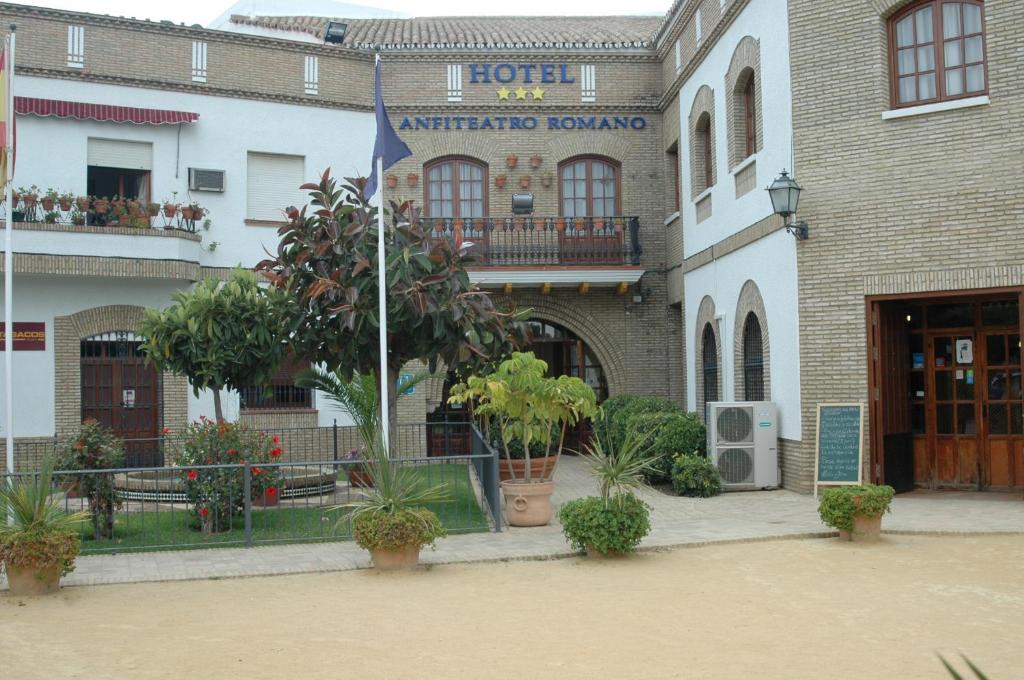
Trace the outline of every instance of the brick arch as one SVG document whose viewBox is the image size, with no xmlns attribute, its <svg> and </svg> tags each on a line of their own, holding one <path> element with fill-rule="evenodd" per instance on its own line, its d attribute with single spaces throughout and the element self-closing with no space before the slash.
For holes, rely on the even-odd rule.
<svg viewBox="0 0 1024 680">
<path fill-rule="evenodd" d="M 429 162 L 434 159 L 447 156 L 468 156 L 479 160 L 487 165 L 486 159 L 491 158 L 494 154 L 493 144 L 488 144 L 482 136 L 469 136 L 464 133 L 458 134 L 449 131 L 421 139 L 411 141 L 409 145 L 414 154 L 415 159 L 423 159 L 421 165 Z"/>
<path fill-rule="evenodd" d="M 531 318 L 550 322 L 562 326 L 580 337 L 594 353 L 601 365 L 608 383 L 609 396 L 625 393 L 628 389 L 627 373 L 623 361 L 623 355 L 627 351 L 606 328 L 594 323 L 592 318 L 578 305 L 572 305 L 549 296 L 536 295 L 526 296 L 518 295 L 516 300 L 521 308 L 528 308 L 532 310 Z M 508 298 L 499 301 L 496 296 L 495 302 L 504 309 L 512 303 Z"/>
<path fill-rule="evenodd" d="M 749 314 L 753 313 L 756 317 L 760 326 L 762 342 L 762 353 L 764 369 L 764 400 L 771 400 L 770 355 L 769 333 L 765 306 L 759 288 L 753 280 L 747 280 L 744 284 L 739 295 L 737 303 L 734 333 L 733 360 L 734 372 L 734 387 L 737 398 L 747 399 L 744 388 L 743 372 L 744 360 L 743 351 L 745 322 Z"/>
<path fill-rule="evenodd" d="M 118 331 L 135 331 L 141 323 L 144 313 L 144 307 L 129 305 L 108 305 L 84 310 L 54 319 L 54 362 L 56 374 L 54 402 L 55 414 L 55 426 L 58 436 L 76 431 L 81 421 L 81 389 L 80 344 L 81 340 L 103 333 Z M 161 404 L 161 419 L 164 427 L 182 428 L 187 423 L 187 379 L 166 372 L 160 376 Z"/>
<path fill-rule="evenodd" d="M 882 19 L 887 19 L 898 11 L 904 7 L 918 0 L 868 0 L 868 2 L 875 10 Z"/>
<path fill-rule="evenodd" d="M 746 158 L 745 139 L 746 133 L 744 112 L 745 102 L 743 91 L 751 76 L 754 80 L 754 98 L 756 141 L 755 152 L 763 149 L 762 88 L 760 61 L 760 45 L 758 40 L 748 35 L 741 39 L 734 51 L 730 65 L 725 77 L 725 91 L 728 97 L 726 105 L 730 169 Z"/>
<path fill-rule="evenodd" d="M 703 360 L 703 334 L 706 325 L 710 324 L 715 337 L 716 353 L 718 368 L 717 378 L 718 382 L 717 388 L 719 399 L 723 399 L 723 372 L 721 331 L 715 318 L 716 312 L 714 300 L 709 296 L 704 296 L 698 308 L 694 333 L 695 363 L 694 371 L 696 392 L 695 397 L 696 410 L 703 420 L 705 416 L 704 387 Z"/>
<path fill-rule="evenodd" d="M 617 133 L 612 133 L 585 130 L 559 134 L 548 145 L 548 151 L 556 166 L 564 161 L 575 156 L 601 155 L 620 162 L 630 154 L 631 145 L 628 139 Z"/>
<path fill-rule="evenodd" d="M 708 116 L 709 136 L 712 146 L 715 146 L 716 134 L 714 96 L 714 90 L 707 85 L 703 85 L 697 92 L 692 103 L 688 121 L 688 133 L 690 165 L 691 194 L 694 198 L 706 189 L 703 179 L 705 175 L 703 145 L 698 141 L 697 128 L 704 115 Z M 711 158 L 712 162 L 711 174 L 712 180 L 712 187 L 715 183 L 717 155 L 712 148 Z"/>
</svg>

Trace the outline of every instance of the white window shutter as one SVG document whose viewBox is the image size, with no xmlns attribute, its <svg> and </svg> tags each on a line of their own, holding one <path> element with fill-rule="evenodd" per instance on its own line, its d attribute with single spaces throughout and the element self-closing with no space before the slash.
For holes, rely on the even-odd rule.
<svg viewBox="0 0 1024 680">
<path fill-rule="evenodd" d="M 207 82 L 207 43 L 202 41 L 193 41 L 192 46 L 192 81 L 204 83 Z"/>
<path fill-rule="evenodd" d="M 452 102 L 460 102 L 463 100 L 462 79 L 462 64 L 449 64 L 447 67 L 447 101 Z"/>
<path fill-rule="evenodd" d="M 682 56 L 681 39 L 676 39 L 674 46 L 675 67 L 678 74 L 682 69 Z"/>
<path fill-rule="evenodd" d="M 304 62 L 304 90 L 306 94 L 315 95 L 319 93 L 319 63 L 318 56 L 312 55 L 306 55 Z"/>
<path fill-rule="evenodd" d="M 702 32 L 701 11 L 699 7 L 695 13 L 694 22 L 695 20 L 695 30 L 696 42 L 698 46 L 702 39 Z"/>
<path fill-rule="evenodd" d="M 95 138 L 88 138 L 87 145 L 87 165 L 95 166 L 139 170 L 151 170 L 153 162 L 153 148 L 151 143 Z"/>
<path fill-rule="evenodd" d="M 246 215 L 247 219 L 281 222 L 285 220 L 284 209 L 290 206 L 299 206 L 305 200 L 299 187 L 304 183 L 304 156 L 297 156 L 249 152 L 247 159 L 247 210 Z"/>
<path fill-rule="evenodd" d="M 67 66 L 74 68 L 83 68 L 85 60 L 84 26 L 75 26 L 73 25 L 68 27 L 68 35 Z"/>
<path fill-rule="evenodd" d="M 592 64 L 585 64 L 581 66 L 581 101 L 587 103 L 595 102 L 597 93 L 596 86 L 596 67 Z"/>
</svg>

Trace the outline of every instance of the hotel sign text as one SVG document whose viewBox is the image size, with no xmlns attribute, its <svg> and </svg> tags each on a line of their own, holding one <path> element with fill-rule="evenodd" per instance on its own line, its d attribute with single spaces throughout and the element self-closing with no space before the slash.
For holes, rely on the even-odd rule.
<svg viewBox="0 0 1024 680">
<path fill-rule="evenodd" d="M 646 119 L 641 116 L 606 116 L 592 115 L 560 116 L 515 116 L 511 115 L 481 116 L 405 116 L 399 126 L 400 130 L 531 130 L 539 128 L 551 130 L 642 130 L 646 128 Z"/>
</svg>

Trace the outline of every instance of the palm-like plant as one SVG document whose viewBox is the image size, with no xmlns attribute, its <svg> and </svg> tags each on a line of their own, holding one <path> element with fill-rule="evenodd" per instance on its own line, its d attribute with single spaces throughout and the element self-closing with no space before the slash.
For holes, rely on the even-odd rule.
<svg viewBox="0 0 1024 680">
<path fill-rule="evenodd" d="M 403 511 L 435 502 L 441 502 L 448 499 L 447 483 L 428 485 L 421 476 L 416 473 L 415 467 L 401 464 L 391 459 L 378 442 L 368 447 L 365 455 L 366 461 L 365 466 L 373 481 L 373 485 L 362 490 L 360 499 L 341 505 L 335 509 L 347 510 L 346 517 L 353 518 L 363 514 L 395 515 Z"/>
<path fill-rule="evenodd" d="M 603 443 L 597 435 L 585 447 L 584 457 L 590 466 L 591 474 L 598 479 L 601 497 L 607 506 L 611 499 L 647 487 L 643 477 L 651 471 L 651 461 L 646 454 L 650 438 L 648 434 L 632 428 L 618 445 L 613 447 Z"/>
<path fill-rule="evenodd" d="M 15 480 L 10 477 L 5 478 L 0 486 L 0 509 L 8 522 L 0 526 L 0 543 L 20 535 L 43 535 L 60 532 L 78 532 L 82 521 L 89 517 L 87 512 L 68 513 L 62 509 L 58 500 L 51 496 L 53 485 L 53 465 L 51 461 L 45 461 L 40 472 L 36 475 L 23 476 Z"/>
<path fill-rule="evenodd" d="M 301 387 L 315 389 L 325 394 L 328 400 L 333 402 L 350 414 L 353 419 L 365 446 L 369 449 L 377 445 L 381 434 L 378 392 L 375 375 L 354 373 L 351 381 L 345 380 L 340 371 L 329 371 L 319 366 L 303 370 L 297 375 L 296 384 Z M 432 376 L 426 372 L 421 372 L 413 375 L 412 379 L 402 384 L 402 389 L 398 394 L 399 399 L 411 388 Z"/>
</svg>

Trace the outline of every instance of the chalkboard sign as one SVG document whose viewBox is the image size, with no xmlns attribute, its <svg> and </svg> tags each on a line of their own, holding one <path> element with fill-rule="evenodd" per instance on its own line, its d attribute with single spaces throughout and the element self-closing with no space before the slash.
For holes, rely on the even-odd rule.
<svg viewBox="0 0 1024 680">
<path fill-rule="evenodd" d="M 863 406 L 859 403 L 852 404 L 819 404 L 817 410 L 815 495 L 818 485 L 853 485 L 861 483 L 861 471 L 863 428 Z"/>
</svg>

